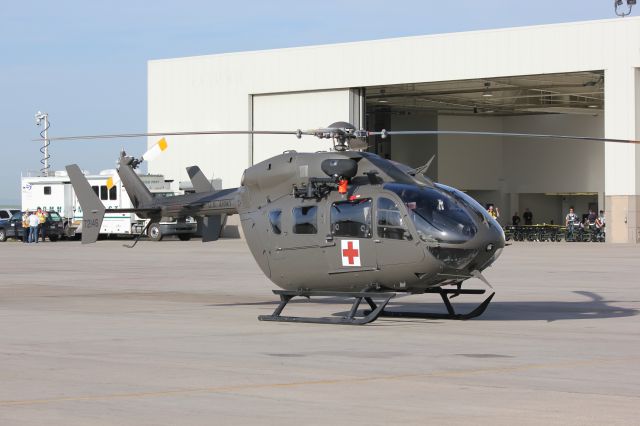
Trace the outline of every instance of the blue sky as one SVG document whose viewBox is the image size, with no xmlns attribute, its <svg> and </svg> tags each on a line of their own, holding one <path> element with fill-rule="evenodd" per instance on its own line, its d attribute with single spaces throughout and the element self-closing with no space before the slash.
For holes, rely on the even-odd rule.
<svg viewBox="0 0 640 426">
<path fill-rule="evenodd" d="M 61 135 L 146 131 L 146 62 L 152 59 L 332 43 L 471 30 L 599 19 L 615 18 L 611 0 L 546 0 L 526 1 L 508 0 L 404 1 L 360 0 L 288 1 L 231 1 L 176 0 L 134 1 L 112 0 L 108 2 L 68 0 L 50 1 L 4 2 L 0 14 L 0 143 L 2 163 L 0 167 L 0 205 L 20 203 L 20 172 L 40 169 L 39 143 L 30 141 L 38 136 L 39 130 L 32 117 L 37 110 L 48 111 L 51 121 L 50 136 Z M 72 161 L 93 172 L 113 167 L 121 146 L 135 154 L 144 152 L 144 140 L 105 141 L 53 143 L 50 149 L 52 169 L 59 170 Z"/>
</svg>

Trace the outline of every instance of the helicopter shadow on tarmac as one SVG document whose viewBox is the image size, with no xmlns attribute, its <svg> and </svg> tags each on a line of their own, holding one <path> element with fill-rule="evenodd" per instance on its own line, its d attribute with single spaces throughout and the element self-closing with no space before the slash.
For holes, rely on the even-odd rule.
<svg viewBox="0 0 640 426">
<path fill-rule="evenodd" d="M 606 300 L 596 293 L 585 291 L 575 291 L 573 292 L 589 299 L 576 301 L 493 301 L 483 315 L 473 320 L 476 321 L 480 320 L 489 321 L 537 321 L 542 320 L 550 322 L 559 320 L 596 319 L 626 317 L 638 315 L 638 309 L 618 307 L 612 304 L 623 301 Z M 435 304 L 401 304 L 397 302 L 389 305 L 389 310 L 401 310 L 418 306 L 437 305 Z M 456 308 L 462 311 L 473 309 L 473 304 L 463 302 L 455 304 Z"/>
<path fill-rule="evenodd" d="M 482 316 L 474 319 L 474 321 L 482 320 L 487 321 L 538 321 L 542 320 L 550 322 L 562 320 L 587 319 L 597 319 L 627 317 L 638 315 L 639 309 L 618 307 L 612 304 L 621 301 L 607 300 L 596 293 L 585 291 L 574 291 L 588 300 L 574 301 L 494 301 Z M 387 311 L 400 311 L 407 310 L 411 311 L 422 310 L 431 312 L 443 310 L 442 305 L 436 302 L 420 303 L 402 303 L 402 296 L 389 303 Z M 333 297 L 314 298 L 311 303 L 326 305 L 342 305 L 350 303 L 349 300 Z M 278 304 L 277 300 L 260 302 L 221 304 L 207 305 L 210 306 L 272 306 Z M 455 307 L 462 312 L 472 310 L 477 304 L 463 302 L 456 303 L 454 298 Z M 300 307 L 311 302 L 302 299 L 290 302 L 296 307 Z M 331 313 L 330 316 L 344 316 L 348 311 Z M 438 321 L 437 319 L 419 321 Z M 408 322 L 404 319 L 396 322 Z"/>
</svg>

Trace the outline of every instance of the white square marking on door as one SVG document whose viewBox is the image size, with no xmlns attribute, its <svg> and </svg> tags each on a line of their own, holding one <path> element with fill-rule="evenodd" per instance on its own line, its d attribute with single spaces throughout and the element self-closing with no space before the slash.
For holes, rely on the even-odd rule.
<svg viewBox="0 0 640 426">
<path fill-rule="evenodd" d="M 342 266 L 361 266 L 360 257 L 359 240 L 341 240 L 341 246 Z"/>
</svg>

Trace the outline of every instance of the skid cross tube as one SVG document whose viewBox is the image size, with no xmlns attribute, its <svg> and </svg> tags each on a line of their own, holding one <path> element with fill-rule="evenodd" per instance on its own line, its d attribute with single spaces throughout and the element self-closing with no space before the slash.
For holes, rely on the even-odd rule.
<svg viewBox="0 0 640 426">
<path fill-rule="evenodd" d="M 261 321 L 269 321 L 292 322 L 326 324 L 360 325 L 369 323 L 377 319 L 384 309 L 387 304 L 395 295 L 395 293 L 367 292 L 337 292 L 315 291 L 303 292 L 299 291 L 273 290 L 273 293 L 280 296 L 280 302 L 278 306 L 271 315 L 262 315 L 257 318 Z M 312 296 L 337 297 L 349 298 L 352 297 L 355 299 L 349 311 L 346 315 L 341 317 L 327 318 L 283 316 L 281 314 L 287 304 L 295 297 L 306 297 L 310 298 Z M 364 316 L 360 317 L 356 316 L 359 307 L 363 299 L 369 304 L 372 310 L 366 311 Z M 377 304 L 373 301 L 373 297 L 383 299 Z"/>
</svg>

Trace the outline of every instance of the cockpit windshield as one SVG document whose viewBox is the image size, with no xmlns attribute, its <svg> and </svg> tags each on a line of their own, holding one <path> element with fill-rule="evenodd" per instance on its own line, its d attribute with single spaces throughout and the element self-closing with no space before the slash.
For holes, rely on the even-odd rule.
<svg viewBox="0 0 640 426">
<path fill-rule="evenodd" d="M 468 195 L 454 188 L 439 183 L 434 184 L 439 188 L 444 190 L 453 195 L 454 199 L 455 198 L 464 204 L 470 209 L 478 216 L 480 220 L 484 222 L 489 226 L 494 228 L 503 234 L 502 228 L 499 223 L 488 214 L 487 210 L 482 207 L 478 202 Z"/>
<path fill-rule="evenodd" d="M 428 241 L 451 243 L 463 243 L 474 237 L 477 231 L 476 225 L 461 202 L 446 192 L 436 188 L 418 186 L 394 183 L 385 184 L 383 188 L 392 191 L 400 197 L 406 206 L 409 216 L 414 223 L 421 239 Z"/>
</svg>

